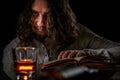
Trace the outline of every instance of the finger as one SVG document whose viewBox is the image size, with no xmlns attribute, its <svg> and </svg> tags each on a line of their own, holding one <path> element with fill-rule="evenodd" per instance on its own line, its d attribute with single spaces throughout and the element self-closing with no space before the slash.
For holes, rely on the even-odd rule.
<svg viewBox="0 0 120 80">
<path fill-rule="evenodd" d="M 71 51 L 67 58 L 72 58 L 76 57 L 76 55 L 78 52 L 78 50 L 75 50 Z"/>
<path fill-rule="evenodd" d="M 62 59 L 67 58 L 67 57 L 71 52 L 71 50 L 68 50 L 64 52 L 62 56 Z"/>
<path fill-rule="evenodd" d="M 62 55 L 64 54 L 64 51 L 61 51 L 60 54 L 59 54 L 57 59 L 62 59 Z"/>
<path fill-rule="evenodd" d="M 76 57 L 84 56 L 85 54 L 86 53 L 82 50 L 79 50 L 76 55 Z"/>
</svg>

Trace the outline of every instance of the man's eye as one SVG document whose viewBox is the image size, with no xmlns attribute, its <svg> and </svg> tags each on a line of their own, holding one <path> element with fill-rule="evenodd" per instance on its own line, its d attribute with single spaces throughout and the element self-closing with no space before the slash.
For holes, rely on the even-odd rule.
<svg viewBox="0 0 120 80">
<path fill-rule="evenodd" d="M 32 12 L 34 13 L 31 15 L 36 16 L 38 15 L 38 12 Z"/>
</svg>

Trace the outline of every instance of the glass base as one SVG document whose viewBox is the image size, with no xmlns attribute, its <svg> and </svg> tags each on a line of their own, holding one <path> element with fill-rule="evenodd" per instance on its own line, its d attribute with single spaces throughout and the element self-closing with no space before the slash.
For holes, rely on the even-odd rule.
<svg viewBox="0 0 120 80">
<path fill-rule="evenodd" d="M 35 76 L 34 73 L 30 73 L 24 74 L 25 73 L 20 73 L 18 74 L 17 75 L 17 80 L 35 80 Z"/>
</svg>

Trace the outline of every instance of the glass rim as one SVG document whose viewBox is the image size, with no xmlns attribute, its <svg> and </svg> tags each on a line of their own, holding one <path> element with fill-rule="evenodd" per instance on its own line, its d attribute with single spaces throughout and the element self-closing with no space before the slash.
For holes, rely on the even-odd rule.
<svg viewBox="0 0 120 80">
<path fill-rule="evenodd" d="M 24 46 L 20 47 L 21 46 L 15 48 L 16 50 L 21 49 L 25 50 L 30 49 L 35 50 L 36 48 L 37 47 L 28 46 Z"/>
</svg>

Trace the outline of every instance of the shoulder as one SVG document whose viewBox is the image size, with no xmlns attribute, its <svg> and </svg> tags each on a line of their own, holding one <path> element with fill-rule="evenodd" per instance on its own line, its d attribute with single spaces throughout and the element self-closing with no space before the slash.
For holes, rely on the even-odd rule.
<svg viewBox="0 0 120 80">
<path fill-rule="evenodd" d="M 93 31 L 86 26 L 82 24 L 78 23 L 75 25 L 77 26 L 79 31 L 82 32 L 86 32 L 93 33 Z"/>
<path fill-rule="evenodd" d="M 82 24 L 78 23 L 76 25 L 78 29 L 79 38 L 80 37 L 89 38 L 98 37 L 102 37 L 100 36 L 92 30 L 86 26 Z"/>
<path fill-rule="evenodd" d="M 17 46 L 17 45 L 20 41 L 21 40 L 17 37 L 15 38 L 14 38 L 11 42 L 6 45 L 3 51 L 5 52 L 3 53 L 7 53 L 7 51 L 11 50 Z"/>
</svg>

